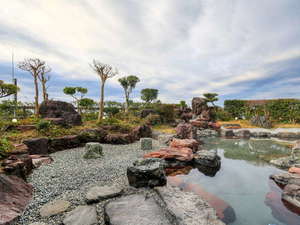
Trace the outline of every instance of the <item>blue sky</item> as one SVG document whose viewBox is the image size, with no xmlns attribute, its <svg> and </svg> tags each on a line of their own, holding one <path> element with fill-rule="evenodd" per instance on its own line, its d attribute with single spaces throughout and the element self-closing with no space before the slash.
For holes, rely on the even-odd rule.
<svg viewBox="0 0 300 225">
<path fill-rule="evenodd" d="M 64 100 L 72 100 L 61 92 L 64 86 L 81 86 L 89 88 L 88 96 L 96 100 L 99 98 L 99 81 L 89 65 L 94 58 L 117 67 L 120 74 L 106 83 L 106 100 L 123 101 L 123 92 L 117 81 L 120 77 L 133 74 L 139 76 L 141 80 L 133 94 L 134 100 L 139 100 L 139 91 L 144 88 L 156 88 L 160 90 L 159 98 L 166 102 L 190 101 L 193 96 L 199 96 L 206 92 L 216 92 L 220 94 L 220 104 L 226 99 L 254 99 L 287 97 L 298 98 L 300 93 L 300 0 L 170 0 L 71 0 L 53 0 L 49 1 L 33 0 L 9 0 L 0 10 L 0 79 L 10 82 L 11 60 L 11 53 L 14 52 L 16 63 L 27 57 L 38 57 L 46 61 L 52 69 L 49 91 L 50 98 Z M 32 79 L 30 75 L 16 69 L 16 74 L 21 89 L 20 99 L 27 102 L 33 101 Z"/>
</svg>

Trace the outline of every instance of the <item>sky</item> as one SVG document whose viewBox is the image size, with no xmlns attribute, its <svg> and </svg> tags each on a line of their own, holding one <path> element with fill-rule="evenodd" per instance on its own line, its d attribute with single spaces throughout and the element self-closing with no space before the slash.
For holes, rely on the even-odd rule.
<svg viewBox="0 0 300 225">
<path fill-rule="evenodd" d="M 300 0 L 150 0 L 21 0 L 0 1 L 4 2 L 0 10 L 0 80 L 11 82 L 11 56 L 13 51 L 15 64 L 26 58 L 39 58 L 45 61 L 52 69 L 48 92 L 50 99 L 71 101 L 70 97 L 64 95 L 62 91 L 65 86 L 80 86 L 88 88 L 87 98 L 99 99 L 99 79 L 90 66 L 93 58 L 118 68 L 119 75 L 107 81 L 105 91 L 107 100 L 125 101 L 123 91 L 118 82 L 119 78 L 128 75 L 136 75 L 141 79 L 131 97 L 136 101 L 140 101 L 140 91 L 144 88 L 159 88 L 159 99 L 164 102 L 177 103 L 181 100 L 190 102 L 193 97 L 197 97 L 207 92 L 215 92 L 220 94 L 219 105 L 226 99 L 299 98 L 300 91 Z M 34 93 L 32 76 L 16 68 L 15 72 L 20 89 L 19 99 L 26 102 L 32 102 Z"/>
</svg>

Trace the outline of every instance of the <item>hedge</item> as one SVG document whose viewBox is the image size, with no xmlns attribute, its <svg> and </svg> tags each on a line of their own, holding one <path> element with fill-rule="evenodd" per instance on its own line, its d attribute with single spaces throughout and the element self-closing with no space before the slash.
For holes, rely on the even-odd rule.
<svg viewBox="0 0 300 225">
<path fill-rule="evenodd" d="M 236 117 L 249 119 L 255 115 L 267 115 L 271 120 L 275 122 L 288 123 L 295 123 L 300 122 L 300 99 L 276 99 L 272 100 L 255 101 L 243 100 L 226 100 L 224 103 L 224 110 L 232 115 L 232 119 Z"/>
</svg>

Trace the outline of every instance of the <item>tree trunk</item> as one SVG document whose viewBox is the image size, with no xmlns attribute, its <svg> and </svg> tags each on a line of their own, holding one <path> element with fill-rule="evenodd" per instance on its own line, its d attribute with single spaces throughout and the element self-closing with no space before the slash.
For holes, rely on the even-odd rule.
<svg viewBox="0 0 300 225">
<path fill-rule="evenodd" d="M 103 80 L 101 83 L 101 90 L 100 90 L 101 92 L 99 106 L 98 122 L 101 122 L 103 118 L 104 108 L 104 87 L 105 83 Z"/>
<path fill-rule="evenodd" d="M 34 76 L 35 93 L 35 116 L 38 117 L 39 113 L 39 98 L 38 100 L 39 96 L 38 84 L 37 75 Z"/>
<path fill-rule="evenodd" d="M 44 81 L 42 81 L 42 87 L 43 95 L 43 99 L 44 101 L 48 101 L 48 97 L 46 87 L 46 82 Z"/>
<path fill-rule="evenodd" d="M 127 92 L 125 90 L 125 112 L 128 112 L 129 104 L 129 96 Z"/>
</svg>

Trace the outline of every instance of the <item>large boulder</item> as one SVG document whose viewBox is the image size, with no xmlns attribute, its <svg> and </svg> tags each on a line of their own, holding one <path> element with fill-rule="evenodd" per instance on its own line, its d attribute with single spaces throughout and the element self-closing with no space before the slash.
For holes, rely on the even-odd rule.
<svg viewBox="0 0 300 225">
<path fill-rule="evenodd" d="M 127 176 L 129 184 L 129 185 L 137 188 L 142 187 L 150 187 L 161 186 L 166 184 L 166 177 L 164 169 L 165 168 L 164 161 L 159 159 L 155 159 L 149 158 L 151 159 L 147 159 L 136 161 L 133 166 L 127 168 Z"/>
<path fill-rule="evenodd" d="M 64 124 L 64 125 L 71 126 L 81 125 L 82 123 L 81 117 L 77 111 L 76 113 L 75 107 L 71 104 L 66 102 L 60 101 L 55 101 L 49 100 L 51 101 L 46 101 L 41 104 L 39 108 L 39 114 L 40 114 L 42 118 L 60 118 L 64 120 L 60 122 Z"/>
<path fill-rule="evenodd" d="M 300 176 L 299 174 L 285 173 L 287 172 L 279 174 L 271 175 L 270 178 L 275 181 L 278 185 L 283 186 L 290 184 L 294 184 L 299 186 L 300 184 Z"/>
<path fill-rule="evenodd" d="M 81 140 L 80 142 L 79 136 L 75 135 L 70 135 L 66 136 L 50 139 L 49 144 L 49 152 L 52 153 L 63 150 L 68 149 L 79 147 L 81 144 Z"/>
<path fill-rule="evenodd" d="M 285 186 L 283 191 L 282 198 L 283 199 L 291 204 L 296 207 L 300 209 L 300 185 L 290 184 L 289 184 Z"/>
<path fill-rule="evenodd" d="M 168 160 L 172 160 L 186 162 L 191 162 L 193 158 L 193 153 L 192 149 L 186 147 L 182 148 L 178 148 L 166 147 L 168 148 L 163 148 L 157 151 L 149 153 L 144 155 L 144 158 L 160 158 Z"/>
<path fill-rule="evenodd" d="M 194 154 L 194 166 L 201 172 L 208 176 L 215 176 L 215 175 L 219 170 L 221 166 L 221 159 L 217 154 L 217 152 L 213 150 L 209 151 L 205 150 L 201 150 Z"/>
<path fill-rule="evenodd" d="M 129 144 L 135 141 L 136 139 L 130 134 L 108 134 L 105 138 L 105 143 L 113 144 L 117 145 L 122 144 Z"/>
<path fill-rule="evenodd" d="M 203 98 L 198 97 L 194 97 L 192 100 L 192 110 L 193 114 L 197 115 L 201 115 L 202 112 L 206 110 L 208 110 L 208 108 L 206 100 Z"/>
<path fill-rule="evenodd" d="M 176 130 L 176 137 L 180 139 L 190 139 L 194 138 L 195 134 L 196 136 L 196 131 L 194 131 L 193 126 L 189 123 L 181 123 L 177 125 Z"/>
<path fill-rule="evenodd" d="M 199 143 L 197 140 L 193 139 L 181 139 L 173 138 L 171 142 L 170 143 L 170 147 L 173 148 L 185 148 L 185 147 L 189 148 L 193 150 L 193 152 L 197 152 L 198 151 Z"/>
<path fill-rule="evenodd" d="M 45 155 L 49 153 L 49 139 L 47 138 L 35 138 L 31 139 L 27 139 L 22 142 L 28 147 L 28 151 L 30 155 L 34 154 Z"/>
<path fill-rule="evenodd" d="M 5 225 L 11 224 L 13 222 L 22 214 L 32 197 L 32 193 L 33 189 L 31 185 L 26 183 L 21 179 L 15 176 L 8 176 L 0 173 L 0 224 Z"/>
<path fill-rule="evenodd" d="M 148 125 L 143 125 L 139 126 L 133 129 L 130 134 L 135 140 L 139 140 L 141 138 L 147 138 L 147 137 L 151 138 L 152 136 L 152 130 L 150 126 Z"/>
<path fill-rule="evenodd" d="M 107 135 L 107 131 L 101 128 L 95 128 L 91 129 L 86 129 L 81 131 L 78 136 L 79 136 L 79 138 L 80 142 L 84 143 L 91 142 L 105 142 L 105 139 Z"/>
<path fill-rule="evenodd" d="M 105 224 L 110 225 L 170 225 L 175 223 L 171 223 L 165 215 L 161 207 L 158 205 L 153 197 L 140 194 L 134 194 L 130 195 L 124 196 L 116 200 L 112 201 L 105 205 L 104 211 L 105 219 Z"/>
<path fill-rule="evenodd" d="M 17 176 L 25 180 L 26 180 L 27 175 L 29 175 L 34 167 L 33 164 L 32 158 L 27 154 L 23 154 L 25 155 L 12 155 L 10 156 L 2 162 L 3 169 L 6 174 L 13 175 Z"/>
</svg>

